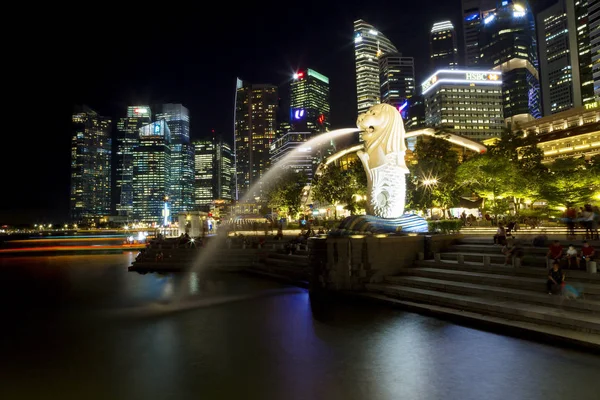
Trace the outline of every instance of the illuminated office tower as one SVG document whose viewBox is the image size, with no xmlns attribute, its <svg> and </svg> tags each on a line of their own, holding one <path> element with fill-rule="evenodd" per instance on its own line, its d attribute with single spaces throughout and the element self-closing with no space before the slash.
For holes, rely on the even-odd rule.
<svg viewBox="0 0 600 400">
<path fill-rule="evenodd" d="M 378 59 L 382 56 L 389 53 L 397 53 L 398 51 L 388 38 L 371 25 L 361 19 L 354 22 L 354 41 L 357 97 L 357 106 L 358 114 L 364 113 L 372 106 L 380 103 L 380 75 Z"/>
<path fill-rule="evenodd" d="M 71 173 L 70 206 L 72 221 L 79 223 L 90 223 L 104 216 L 110 215 L 111 201 L 111 120 L 98 114 L 86 106 L 76 107 L 72 117 L 73 129 L 71 140 Z"/>
<path fill-rule="evenodd" d="M 230 145 L 223 141 L 221 136 L 208 140 L 200 140 L 193 143 L 195 150 L 195 183 L 194 194 L 196 207 L 201 207 L 209 205 L 216 200 L 232 200 L 233 164 L 233 155 Z"/>
<path fill-rule="evenodd" d="M 594 96 L 596 101 L 600 101 L 600 0 L 588 0 L 588 12 L 589 30 L 591 47 L 592 67 L 594 91 Z"/>
<path fill-rule="evenodd" d="M 194 201 L 193 197 L 194 185 L 194 149 L 190 141 L 190 122 L 188 109 L 181 104 L 162 104 L 155 107 L 156 120 L 165 120 L 168 126 L 170 133 L 172 186 L 170 190 L 170 202 L 172 209 L 172 215 L 176 215 L 182 212 L 192 210 Z"/>
<path fill-rule="evenodd" d="M 392 105 L 402 111 L 408 111 L 406 101 L 415 94 L 414 57 L 404 57 L 399 53 L 390 53 L 384 55 L 379 58 L 380 84 L 380 94 L 381 102 Z"/>
<path fill-rule="evenodd" d="M 133 153 L 139 142 L 139 130 L 142 126 L 151 122 L 151 110 L 149 106 L 145 105 L 139 105 L 137 106 L 128 106 L 127 111 L 127 116 L 118 120 L 117 125 L 117 135 L 116 139 L 117 145 L 116 152 L 113 160 L 115 167 L 114 201 L 116 213 L 121 216 L 132 217 L 133 207 Z"/>
<path fill-rule="evenodd" d="M 480 43 L 480 54 L 479 65 L 496 70 L 502 73 L 502 88 L 503 106 L 505 122 L 509 127 L 541 117 L 540 92 L 535 22 L 532 11 L 526 1 L 514 2 L 510 0 L 503 0 L 498 8 L 485 17 L 481 30 Z"/>
<path fill-rule="evenodd" d="M 544 115 L 549 115 L 594 102 L 591 49 L 588 19 L 588 0 L 559 0 L 556 4 L 539 13 L 537 17 L 537 25 L 540 50 L 540 64 L 542 91 L 542 105 Z"/>
<path fill-rule="evenodd" d="M 214 182 L 215 168 L 214 161 L 215 145 L 212 140 L 200 140 L 193 143 L 195 151 L 194 158 L 195 179 L 194 190 L 194 199 L 196 207 L 209 205 L 215 198 L 214 195 Z"/>
<path fill-rule="evenodd" d="M 491 70 L 439 70 L 422 83 L 421 87 L 425 103 L 425 121 L 427 126 L 445 129 L 457 135 L 462 136 L 475 140 L 482 140 L 500 136 L 504 128 L 502 105 L 502 76 L 499 71 Z"/>
<path fill-rule="evenodd" d="M 218 136 L 216 143 L 215 154 L 215 168 L 216 172 L 215 181 L 215 186 L 216 190 L 215 195 L 215 199 L 229 200 L 233 200 L 233 193 L 234 189 L 233 185 L 234 179 L 234 155 L 230 144 L 223 140 L 222 136 Z"/>
<path fill-rule="evenodd" d="M 293 80 L 290 84 L 290 122 L 294 130 L 298 130 L 323 133 L 329 130 L 330 122 L 329 79 L 325 76 L 312 69 L 298 70 L 293 76 Z"/>
<path fill-rule="evenodd" d="M 170 132 L 166 120 L 159 120 L 143 126 L 139 129 L 139 144 L 134 151 L 133 188 L 133 215 L 135 220 L 157 226 L 165 225 L 165 208 L 169 209 L 171 184 L 171 153 Z"/>
<path fill-rule="evenodd" d="M 278 91 L 276 86 L 267 84 L 253 84 L 237 79 L 235 105 L 235 138 L 236 200 L 241 199 L 247 194 L 251 195 L 253 200 L 260 197 L 262 193 L 260 180 L 269 167 L 269 151 L 271 143 L 275 138 L 277 127 L 276 119 L 278 103 Z M 248 193 L 248 189 L 255 184 L 253 193 Z"/>
<path fill-rule="evenodd" d="M 432 70 L 435 71 L 441 69 L 453 69 L 458 67 L 458 59 L 457 36 L 453 24 L 449 21 L 435 22 L 430 32 L 430 62 Z"/>
<path fill-rule="evenodd" d="M 271 163 L 274 164 L 285 158 L 287 161 L 280 166 L 283 168 L 290 168 L 296 172 L 300 172 L 305 174 L 307 178 L 307 184 L 311 182 L 315 170 L 318 164 L 318 154 L 315 152 L 319 149 L 304 146 L 304 143 L 311 139 L 311 132 L 289 132 L 272 143 L 270 151 L 271 153 Z"/>
<path fill-rule="evenodd" d="M 479 61 L 480 55 L 479 38 L 483 21 L 496 7 L 498 0 L 462 0 L 463 22 L 463 28 L 465 55 L 465 66 L 472 67 L 477 65 Z"/>
</svg>

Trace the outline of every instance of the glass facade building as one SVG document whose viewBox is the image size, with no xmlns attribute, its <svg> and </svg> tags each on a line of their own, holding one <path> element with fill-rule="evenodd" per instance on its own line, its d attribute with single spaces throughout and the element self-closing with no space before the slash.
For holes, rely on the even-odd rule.
<svg viewBox="0 0 600 400">
<path fill-rule="evenodd" d="M 72 116 L 73 131 L 71 138 L 71 161 L 70 208 L 72 221 L 79 223 L 89 223 L 101 217 L 110 215 L 111 207 L 111 120 L 98 114 L 86 106 L 76 107 Z"/>
<path fill-rule="evenodd" d="M 363 20 L 358 20 L 354 22 L 354 42 L 355 58 L 357 101 L 357 106 L 358 114 L 364 113 L 372 106 L 380 103 L 380 75 L 378 59 L 382 56 L 389 53 L 397 53 L 398 51 L 388 38 L 374 27 Z"/>
<path fill-rule="evenodd" d="M 171 140 L 169 127 L 165 120 L 159 120 L 143 126 L 139 131 L 139 144 L 134 151 L 133 188 L 133 211 L 134 219 L 141 222 L 159 226 L 169 222 L 169 214 L 173 215 L 170 199 L 171 179 Z M 170 211 L 165 216 L 165 209 Z"/>
<path fill-rule="evenodd" d="M 127 107 L 127 116 L 118 120 L 117 125 L 117 146 L 115 155 L 113 161 L 115 164 L 115 191 L 114 196 L 115 210 L 118 215 L 132 217 L 133 215 L 133 159 L 134 151 L 139 143 L 139 129 L 143 126 L 151 122 L 152 115 L 150 107 L 146 105 L 138 105 Z"/>
<path fill-rule="evenodd" d="M 297 172 L 303 172 L 308 177 L 307 184 L 311 181 L 319 160 L 318 154 L 316 154 L 316 149 L 304 145 L 311 137 L 311 132 L 289 132 L 272 143 L 270 151 L 271 157 L 271 163 L 275 164 L 288 155 L 287 161 L 280 166 L 284 168 L 291 168 Z M 292 156 L 288 156 L 291 152 Z"/>
<path fill-rule="evenodd" d="M 399 53 L 390 53 L 384 55 L 379 58 L 380 84 L 380 95 L 381 103 L 389 104 L 399 109 L 406 109 L 405 102 L 415 94 L 415 84 L 414 61 L 414 57 L 404 57 Z"/>
<path fill-rule="evenodd" d="M 270 163 L 269 152 L 270 146 L 276 135 L 277 127 L 276 119 L 278 104 L 278 90 L 276 86 L 267 84 L 252 84 L 238 79 L 236 87 L 235 108 L 235 142 L 236 200 L 248 195 L 254 199 L 261 196 L 262 190 L 260 183 L 261 177 L 266 173 Z M 249 193 L 251 186 L 253 191 Z"/>
<path fill-rule="evenodd" d="M 590 41 L 592 68 L 594 91 L 594 96 L 596 101 L 600 101 L 600 1 L 596 0 L 588 0 L 588 18 Z"/>
<path fill-rule="evenodd" d="M 458 67 L 458 57 L 457 36 L 453 24 L 449 21 L 443 21 L 441 22 L 434 23 L 430 33 L 430 62 L 432 70 L 435 71 L 441 69 L 453 69 Z"/>
<path fill-rule="evenodd" d="M 463 28 L 465 55 L 465 65 L 468 67 L 474 67 L 479 63 L 480 53 L 479 39 L 484 20 L 495 10 L 498 0 L 462 0 Z"/>
<path fill-rule="evenodd" d="M 540 50 L 540 65 L 542 89 L 542 100 L 543 114 L 548 115 L 594 102 L 594 86 L 592 72 L 592 61 L 588 14 L 588 0 L 559 0 L 556 4 L 539 13 L 537 17 L 537 25 Z"/>
<path fill-rule="evenodd" d="M 232 200 L 233 186 L 234 161 L 233 154 L 230 145 L 223 141 L 221 136 L 210 140 L 202 140 L 194 142 L 195 154 L 195 203 L 196 207 L 202 207 L 207 206 L 216 200 Z"/>
<path fill-rule="evenodd" d="M 480 58 L 477 63 L 483 67 L 492 68 L 502 73 L 502 92 L 505 123 L 510 126 L 541 117 L 541 106 L 535 22 L 532 11 L 526 1 L 514 2 L 510 0 L 504 0 L 495 10 L 487 15 L 482 22 L 479 44 L 480 50 Z"/>
<path fill-rule="evenodd" d="M 427 126 L 447 129 L 453 133 L 474 140 L 484 140 L 493 137 L 499 137 L 504 129 L 502 91 L 502 74 L 497 70 L 439 70 L 425 81 L 421 86 L 425 104 L 425 121 Z"/>
<path fill-rule="evenodd" d="M 330 126 L 330 101 L 329 78 L 311 69 L 296 71 L 290 84 L 290 123 L 293 129 L 320 133 L 328 131 Z"/>
<path fill-rule="evenodd" d="M 168 126 L 170 133 L 172 186 L 170 190 L 170 202 L 172 209 L 171 211 L 173 215 L 192 210 L 194 202 L 193 198 L 194 184 L 194 149 L 190 141 L 190 122 L 188 109 L 181 104 L 163 104 L 155 107 L 156 120 L 165 120 Z"/>
<path fill-rule="evenodd" d="M 195 167 L 195 176 L 194 193 L 195 205 L 198 207 L 209 205 L 214 199 L 214 193 L 213 195 L 214 185 L 215 167 L 214 163 L 215 143 L 211 140 L 194 141 L 195 155 L 194 154 Z"/>
</svg>

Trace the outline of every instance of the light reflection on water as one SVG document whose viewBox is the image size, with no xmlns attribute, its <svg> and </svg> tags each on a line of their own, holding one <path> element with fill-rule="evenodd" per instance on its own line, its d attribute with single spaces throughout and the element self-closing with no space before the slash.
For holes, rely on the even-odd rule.
<svg viewBox="0 0 600 400">
<path fill-rule="evenodd" d="M 133 255 L 71 256 L 0 259 L 0 297 L 7 306 L 0 332 L 0 398 L 121 399 L 203 398 L 264 399 L 549 399 L 598 399 L 600 358 L 589 354 L 544 345 L 459 326 L 444 321 L 398 310 L 356 303 L 312 302 L 306 291 L 234 274 L 210 274 L 203 270 L 187 275 L 138 274 L 126 272 Z M 179 287 L 186 288 L 182 302 L 169 301 Z M 146 313 L 126 313 L 93 313 L 106 309 Z"/>
</svg>

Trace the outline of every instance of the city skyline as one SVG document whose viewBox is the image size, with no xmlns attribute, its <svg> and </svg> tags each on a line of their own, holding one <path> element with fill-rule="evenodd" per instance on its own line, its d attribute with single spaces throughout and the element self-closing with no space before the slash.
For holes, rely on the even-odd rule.
<svg viewBox="0 0 600 400">
<path fill-rule="evenodd" d="M 459 54 L 463 56 L 460 0 L 440 2 L 433 8 L 417 4 L 394 4 L 384 9 L 372 10 L 359 3 L 332 2 L 323 4 L 318 13 L 328 16 L 327 20 L 315 18 L 308 9 L 300 9 L 295 13 L 281 13 L 265 4 L 254 10 L 237 9 L 225 24 L 220 21 L 207 21 L 203 30 L 206 35 L 225 32 L 218 40 L 205 40 L 201 51 L 197 44 L 197 32 L 192 17 L 183 17 L 176 23 L 170 22 L 169 35 L 164 35 L 165 29 L 151 29 L 143 40 L 137 39 L 132 26 L 120 26 L 110 32 L 97 32 L 92 22 L 115 17 L 100 9 L 87 19 L 69 20 L 70 27 L 79 34 L 67 36 L 52 32 L 38 41 L 39 54 L 46 54 L 46 49 L 51 42 L 58 61 L 59 71 L 55 74 L 44 71 L 34 77 L 27 77 L 24 93 L 40 93 L 40 101 L 49 105 L 34 116 L 37 125 L 52 123 L 53 131 L 49 136 L 44 129 L 34 130 L 31 156 L 46 166 L 26 184 L 18 175 L 5 178 L 15 194 L 2 200 L 0 222 L 15 223 L 36 220 L 65 220 L 68 214 L 69 169 L 68 154 L 72 108 L 76 104 L 85 104 L 116 121 L 124 115 L 119 111 L 133 104 L 181 103 L 190 110 L 191 139 L 208 137 L 212 128 L 225 133 L 226 140 L 233 143 L 233 90 L 236 76 L 252 82 L 262 82 L 280 85 L 288 83 L 297 68 L 307 64 L 331 78 L 332 128 L 354 126 L 356 114 L 355 77 L 352 32 L 353 21 L 362 17 L 386 34 L 404 55 L 414 57 L 416 81 L 420 82 L 428 73 L 428 31 L 436 20 L 451 20 L 459 31 Z M 110 55 L 98 63 L 88 62 L 72 49 L 86 47 L 90 41 L 94 41 Z M 159 49 L 173 51 L 185 49 L 178 64 L 173 59 L 148 57 Z M 250 31 L 253 37 L 274 37 L 269 43 L 257 46 L 239 39 Z M 550 5 L 552 1 L 539 1 L 532 4 L 537 12 Z M 22 59 L 34 61 L 35 47 Z M 258 22 L 248 26 L 248 15 L 256 16 Z M 41 192 L 49 198 L 42 202 L 34 195 Z M 8 138 L 8 145 L 18 145 L 18 138 Z M 205 62 L 207 54 L 212 62 Z M 138 13 L 135 18 L 145 18 Z"/>
</svg>

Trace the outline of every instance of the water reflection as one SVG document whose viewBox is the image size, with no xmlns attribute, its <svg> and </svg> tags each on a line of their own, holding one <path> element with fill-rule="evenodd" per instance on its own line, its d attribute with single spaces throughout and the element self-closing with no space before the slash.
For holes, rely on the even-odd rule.
<svg viewBox="0 0 600 400">
<path fill-rule="evenodd" d="M 598 399 L 600 357 L 462 327 L 445 321 L 384 307 L 330 299 L 310 299 L 306 291 L 236 274 L 222 274 L 199 271 L 186 275 L 135 274 L 127 272 L 128 257 L 105 256 L 80 258 L 48 257 L 10 262 L 0 259 L 2 277 L 0 292 L 12 312 L 0 328 L 0 399 L 35 398 L 85 399 L 190 398 L 275 399 L 521 399 Z M 182 302 L 164 301 L 177 295 L 177 288 L 185 288 Z M 103 309 L 140 312 L 94 313 Z M 33 318 L 25 311 L 44 309 Z"/>
</svg>

